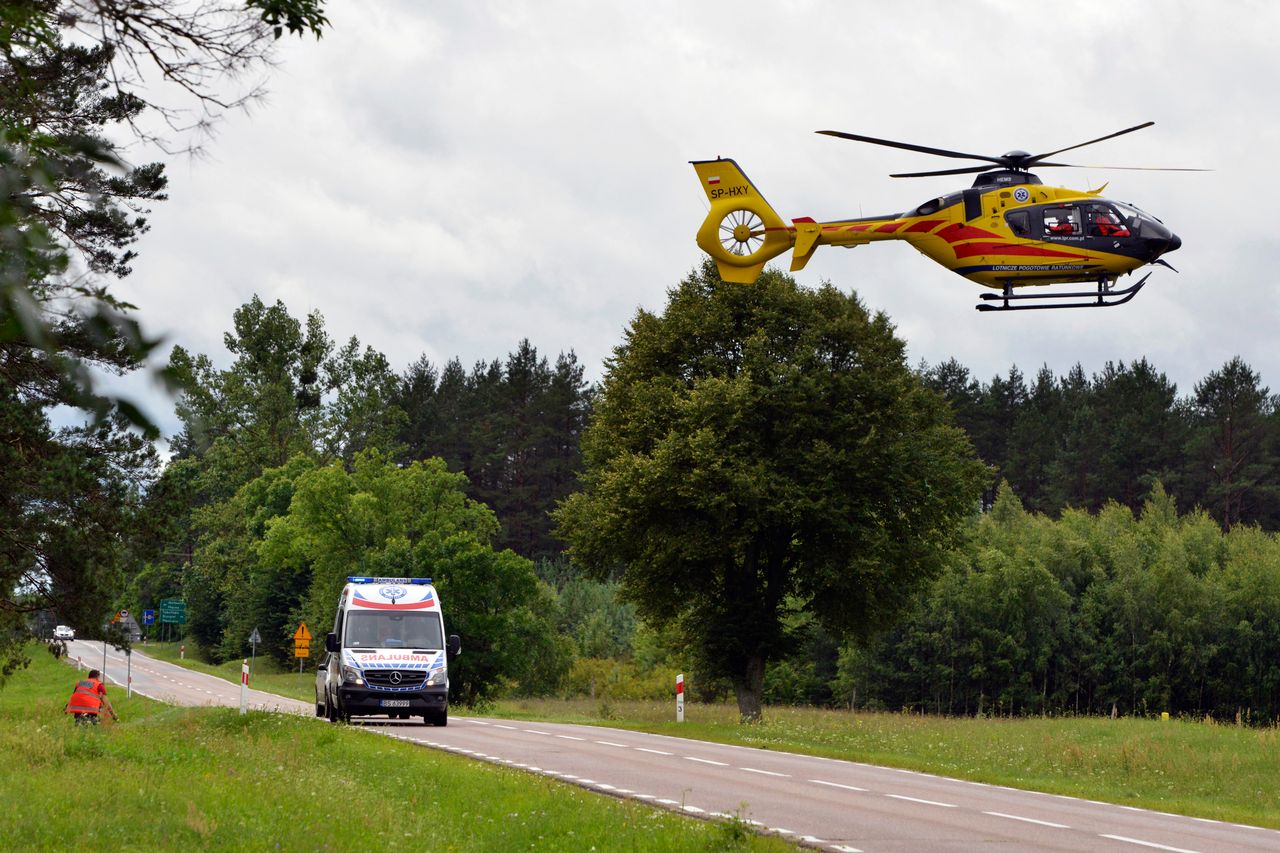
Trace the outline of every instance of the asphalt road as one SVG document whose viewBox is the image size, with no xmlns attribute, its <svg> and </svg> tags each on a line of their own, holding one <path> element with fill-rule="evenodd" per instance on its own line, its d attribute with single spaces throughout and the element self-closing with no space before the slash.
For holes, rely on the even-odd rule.
<svg viewBox="0 0 1280 853">
<path fill-rule="evenodd" d="M 107 645 L 104 664 L 104 643 L 77 640 L 68 643 L 68 659 L 74 663 L 78 658 L 86 669 L 105 670 L 107 684 L 119 685 L 119 691 L 108 690 L 108 698 L 125 689 L 126 678 L 131 674 L 133 691 L 152 699 L 174 705 L 195 706 L 209 705 L 238 707 L 240 703 L 240 685 L 226 680 L 152 658 L 135 648 L 130 665 L 124 653 Z M 250 689 L 248 693 L 248 707 L 257 710 L 275 711 L 314 715 L 313 704 Z"/>
<path fill-rule="evenodd" d="M 1280 850 L 1280 832 L 1054 795 L 1049 795 L 870 765 L 606 728 L 452 715 L 447 728 L 373 718 L 356 724 L 368 731 L 539 774 L 613 796 L 632 798 L 700 817 L 733 815 L 798 843 L 831 851 L 882 853 L 933 851 L 1170 851 L 1185 853 Z M 185 705 L 239 705 L 239 686 L 134 653 L 133 688 L 153 698 Z M 251 690 L 251 707 L 313 715 L 313 705 Z M 71 645 L 71 657 L 81 656 L 86 665 L 101 668 L 102 645 L 77 641 Z M 110 649 L 107 658 L 109 680 L 120 684 L 125 674 L 123 655 Z"/>
</svg>

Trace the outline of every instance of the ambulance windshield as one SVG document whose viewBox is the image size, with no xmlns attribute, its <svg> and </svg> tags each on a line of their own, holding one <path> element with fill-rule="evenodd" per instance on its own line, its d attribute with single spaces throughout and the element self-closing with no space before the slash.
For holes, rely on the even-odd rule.
<svg viewBox="0 0 1280 853">
<path fill-rule="evenodd" d="M 411 648 L 429 650 L 443 649 L 443 632 L 439 614 L 434 612 L 398 612 L 352 610 L 347 613 L 343 646 L 350 648 Z"/>
</svg>

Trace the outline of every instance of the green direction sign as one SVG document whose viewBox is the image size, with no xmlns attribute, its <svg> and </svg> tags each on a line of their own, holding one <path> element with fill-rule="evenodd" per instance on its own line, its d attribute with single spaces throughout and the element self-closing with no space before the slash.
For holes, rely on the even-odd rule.
<svg viewBox="0 0 1280 853">
<path fill-rule="evenodd" d="M 159 609 L 160 623 L 165 624 L 185 624 L 186 620 L 186 608 L 185 601 L 178 599 L 164 599 L 159 602 Z"/>
</svg>

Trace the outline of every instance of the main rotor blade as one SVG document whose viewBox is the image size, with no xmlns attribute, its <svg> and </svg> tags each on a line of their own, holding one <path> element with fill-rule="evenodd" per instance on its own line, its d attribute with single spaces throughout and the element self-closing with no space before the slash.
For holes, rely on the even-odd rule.
<svg viewBox="0 0 1280 853">
<path fill-rule="evenodd" d="M 890 147 L 953 158 L 980 160 L 998 164 L 1004 163 L 1000 158 L 952 151 L 907 143 L 899 142 L 843 132 L 830 130 L 820 130 L 815 133 L 849 140 L 865 142 Z"/>
<path fill-rule="evenodd" d="M 1172 167 L 1132 167 L 1116 166 L 1072 164 L 1045 162 L 1034 163 L 1032 168 L 1059 167 L 1111 170 L 1169 171 L 1198 172 L 1204 172 L 1215 171 L 1212 169 Z"/>
<path fill-rule="evenodd" d="M 1027 162 L 1027 166 L 1038 165 L 1045 158 L 1068 151 L 1073 150 L 1123 135 L 1154 125 L 1153 120 L 1085 142 L 1037 155 L 1033 157 Z"/>
<path fill-rule="evenodd" d="M 947 170 L 943 170 L 920 172 L 891 174 L 890 177 L 897 178 L 907 178 L 969 174 L 984 172 L 992 170 L 996 167 L 986 166 L 976 166 Z"/>
</svg>

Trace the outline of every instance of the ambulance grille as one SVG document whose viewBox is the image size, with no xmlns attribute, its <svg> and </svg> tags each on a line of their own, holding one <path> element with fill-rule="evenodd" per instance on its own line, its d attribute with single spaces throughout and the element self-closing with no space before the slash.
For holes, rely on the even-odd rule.
<svg viewBox="0 0 1280 853">
<path fill-rule="evenodd" d="M 414 690 L 421 689 L 425 681 L 425 672 L 418 670 L 364 670 L 364 677 L 367 685 L 371 688 L 389 690 Z"/>
</svg>

